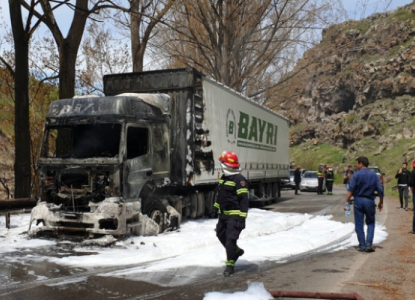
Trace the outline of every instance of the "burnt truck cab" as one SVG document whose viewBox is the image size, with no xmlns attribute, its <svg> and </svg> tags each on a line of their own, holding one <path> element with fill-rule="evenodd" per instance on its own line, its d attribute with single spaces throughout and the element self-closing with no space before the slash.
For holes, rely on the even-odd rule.
<svg viewBox="0 0 415 300">
<path fill-rule="evenodd" d="M 168 227 L 179 227 L 180 215 L 166 202 L 166 209 L 155 209 L 161 202 L 143 204 L 140 197 L 142 193 L 149 194 L 157 187 L 168 185 L 170 176 L 170 164 L 169 141 L 170 97 L 165 94 L 135 94 L 131 93 L 108 97 L 88 96 L 59 100 L 52 103 L 47 113 L 41 152 L 38 165 L 41 187 L 41 195 L 37 205 L 33 210 L 28 235 L 37 236 L 45 234 L 81 236 L 83 238 L 92 238 L 105 235 L 124 236 L 131 234 L 146 235 L 154 235 Z"/>
</svg>

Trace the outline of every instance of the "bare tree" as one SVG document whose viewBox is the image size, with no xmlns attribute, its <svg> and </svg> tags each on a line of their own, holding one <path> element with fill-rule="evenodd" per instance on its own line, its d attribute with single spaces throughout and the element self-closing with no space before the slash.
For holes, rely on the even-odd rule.
<svg viewBox="0 0 415 300">
<path fill-rule="evenodd" d="M 30 197 L 31 171 L 30 143 L 29 112 L 29 93 L 28 89 L 29 81 L 29 65 L 28 60 L 30 39 L 34 31 L 39 26 L 39 21 L 33 26 L 31 26 L 34 16 L 33 11 L 36 4 L 33 0 L 28 5 L 28 15 L 25 22 L 23 21 L 21 1 L 17 1 L 9 0 L 9 4 L 10 16 L 12 28 L 14 44 L 15 60 L 15 69 L 8 68 L 14 78 L 15 110 L 15 162 L 14 166 L 15 180 L 15 197 L 19 198 Z"/>
<path fill-rule="evenodd" d="M 198 68 L 208 75 L 238 91 L 260 98 L 277 83 L 281 76 L 292 68 L 299 56 L 304 50 L 313 46 L 317 39 L 312 37 L 316 36 L 318 30 L 338 20 L 337 16 L 342 12 L 341 1 L 281 0 L 255 0 L 251 1 L 235 0 L 226 1 L 222 0 L 182 0 L 175 7 L 171 29 L 160 35 L 159 48 L 164 58 L 168 60 L 168 66 L 190 66 Z"/>
<path fill-rule="evenodd" d="M 89 94 L 99 92 L 103 93 L 102 80 L 104 74 L 131 72 L 132 66 L 132 60 L 130 50 L 130 44 L 116 34 L 109 28 L 107 28 L 101 24 L 94 22 L 88 26 L 81 48 L 80 55 L 78 56 L 79 62 L 79 66 L 77 70 L 77 89 L 82 91 L 82 93 Z"/>
<path fill-rule="evenodd" d="M 143 71 L 144 65 L 144 59 L 147 51 L 149 51 L 149 43 L 157 34 L 160 29 L 158 26 L 161 24 L 166 24 L 168 14 L 176 0 L 128 0 L 128 6 L 123 6 L 125 1 L 119 1 L 114 14 L 109 16 L 113 21 L 114 25 L 122 31 L 128 32 L 127 35 L 131 42 L 131 50 L 133 71 L 138 72 Z"/>
<path fill-rule="evenodd" d="M 152 0 L 128 0 L 131 8 L 130 17 L 131 48 L 133 60 L 133 71 L 136 72 L 143 71 L 144 61 L 144 57 L 148 43 L 155 27 L 162 19 L 170 9 L 174 2 L 174 0 L 168 0 L 164 2 L 159 0 L 154 1 Z"/>
</svg>

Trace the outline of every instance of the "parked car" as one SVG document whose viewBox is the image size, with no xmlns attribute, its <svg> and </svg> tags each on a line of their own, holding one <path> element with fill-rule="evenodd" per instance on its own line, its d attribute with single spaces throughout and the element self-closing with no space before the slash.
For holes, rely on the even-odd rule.
<svg viewBox="0 0 415 300">
<path fill-rule="evenodd" d="M 283 179 L 282 182 L 282 188 L 293 189 L 295 189 L 294 174 L 295 169 L 290 169 L 290 180 L 287 179 Z M 304 173 L 308 171 L 308 169 L 301 169 L 301 177 L 302 177 Z"/>
<path fill-rule="evenodd" d="M 307 171 L 303 173 L 302 179 L 300 185 L 300 190 L 303 191 L 317 191 L 318 187 L 318 180 L 317 171 Z M 327 191 L 326 190 L 325 180 L 324 179 L 323 186 L 323 192 Z"/>
<path fill-rule="evenodd" d="M 381 170 L 376 166 L 369 166 L 368 169 L 376 173 L 378 176 L 383 187 L 383 177 L 385 174 L 381 172 Z"/>
<path fill-rule="evenodd" d="M 290 179 L 283 179 L 281 180 L 282 184 L 282 188 L 295 189 L 294 174 L 295 169 L 290 169 Z"/>
<path fill-rule="evenodd" d="M 376 173 L 378 176 L 382 185 L 382 189 L 384 186 L 384 182 L 383 178 L 385 175 L 386 174 L 382 173 L 380 169 L 376 166 L 368 166 L 368 169 Z"/>
</svg>

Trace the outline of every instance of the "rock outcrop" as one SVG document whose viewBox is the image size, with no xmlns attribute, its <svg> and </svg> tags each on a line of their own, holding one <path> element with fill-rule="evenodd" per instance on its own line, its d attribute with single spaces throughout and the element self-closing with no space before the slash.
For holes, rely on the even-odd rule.
<svg viewBox="0 0 415 300">
<path fill-rule="evenodd" d="M 281 101 L 275 100 L 270 105 L 278 107 L 278 111 L 289 118 L 292 123 L 291 144 L 298 144 L 307 139 L 316 138 L 342 147 L 346 147 L 362 137 L 372 136 L 381 138 L 387 127 L 401 123 L 415 114 L 415 100 L 410 97 L 415 96 L 415 3 L 384 14 L 376 14 L 361 21 L 350 21 L 325 29 L 320 44 L 305 53 L 291 74 L 296 74 L 284 84 L 283 92 L 291 97 L 279 97 L 287 100 Z M 413 136 L 413 130 L 408 128 L 404 135 Z"/>
</svg>

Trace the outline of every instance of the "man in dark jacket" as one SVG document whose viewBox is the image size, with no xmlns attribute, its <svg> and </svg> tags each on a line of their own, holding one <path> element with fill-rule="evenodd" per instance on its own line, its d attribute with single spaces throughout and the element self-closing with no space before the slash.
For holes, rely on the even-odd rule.
<svg viewBox="0 0 415 300">
<path fill-rule="evenodd" d="M 407 164 L 408 163 L 404 162 L 401 169 L 399 169 L 395 177 L 396 178 L 398 179 L 398 184 L 400 203 L 402 209 L 403 207 L 403 198 L 405 198 L 405 210 L 408 211 L 408 185 L 411 177 L 411 173 L 410 172 L 407 168 Z"/>
<path fill-rule="evenodd" d="M 359 251 L 374 252 L 375 250 L 372 245 L 374 236 L 375 226 L 376 203 L 375 202 L 375 191 L 377 191 L 379 199 L 378 210 L 382 212 L 384 194 L 382 185 L 381 185 L 379 177 L 373 172 L 368 169 L 369 161 L 366 157 L 361 156 L 356 159 L 356 166 L 358 170 L 353 176 L 346 198 L 344 209 L 345 210 L 348 203 L 353 194 L 355 198 L 354 205 L 355 229 L 359 243 Z M 366 221 L 367 229 L 367 233 L 365 238 L 364 223 Z"/>
<path fill-rule="evenodd" d="M 247 215 L 249 203 L 248 190 L 246 179 L 242 176 L 239 162 L 236 154 L 230 151 L 224 151 L 219 160 L 224 174 L 219 182 L 219 187 L 217 199 L 214 205 L 219 215 L 219 218 L 216 229 L 216 234 L 219 240 L 226 250 L 227 259 L 226 260 L 226 268 L 223 274 L 225 277 L 232 276 L 234 272 L 234 266 L 239 257 L 244 254 L 244 250 L 237 246 L 237 241 L 241 232 L 245 227 L 245 222 Z"/>
<path fill-rule="evenodd" d="M 409 184 L 408 184 L 411 190 L 412 196 L 412 200 L 414 205 L 413 210 L 413 217 L 412 232 L 410 233 L 415 234 L 415 196 L 414 192 L 415 182 L 415 168 L 413 168 L 410 179 Z"/>
<path fill-rule="evenodd" d="M 329 165 L 328 168 L 326 175 L 326 179 L 327 193 L 328 195 L 332 195 L 333 186 L 334 180 L 334 174 L 332 166 Z"/>
<path fill-rule="evenodd" d="M 298 195 L 298 190 L 300 189 L 299 185 L 300 187 L 301 179 L 301 167 L 299 166 L 298 165 L 294 172 L 295 191 L 295 195 Z"/>
<path fill-rule="evenodd" d="M 322 168 L 321 167 L 317 173 L 318 181 L 317 194 L 319 195 L 323 194 L 323 188 L 325 176 L 325 174 Z"/>
</svg>

